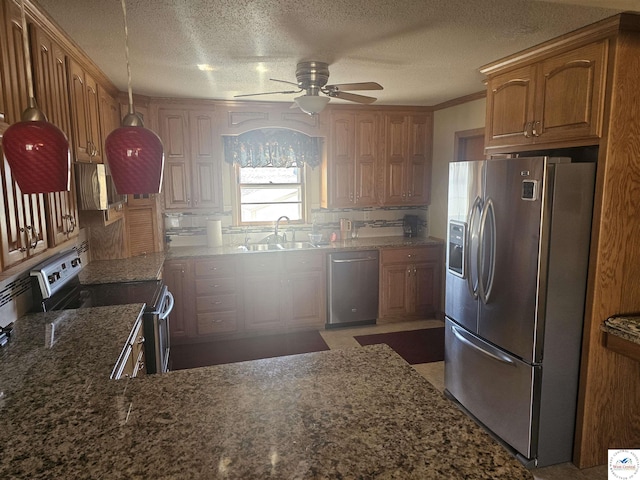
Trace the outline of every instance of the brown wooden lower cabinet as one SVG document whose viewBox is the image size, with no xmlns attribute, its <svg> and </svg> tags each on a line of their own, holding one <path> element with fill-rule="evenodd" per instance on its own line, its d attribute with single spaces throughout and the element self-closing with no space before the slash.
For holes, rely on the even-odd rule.
<svg viewBox="0 0 640 480">
<path fill-rule="evenodd" d="M 326 321 L 326 293 L 325 254 L 321 252 L 289 252 L 287 253 L 277 253 L 259 254 L 243 257 L 243 290 L 245 294 L 244 307 L 245 330 L 250 331 L 283 327 L 287 328 L 306 327 L 322 328 Z"/>
<path fill-rule="evenodd" d="M 381 264 L 380 273 L 380 305 L 379 318 L 405 317 L 435 318 L 440 312 L 442 276 L 442 245 L 431 245 L 427 246 L 382 249 L 380 259 Z"/>
<path fill-rule="evenodd" d="M 234 333 L 241 329 L 240 296 L 238 281 L 238 263 L 235 256 L 221 256 L 208 259 L 199 259 L 195 261 L 194 269 L 195 277 L 195 336 L 204 336 L 225 333 Z"/>
<path fill-rule="evenodd" d="M 174 298 L 174 306 L 169 318 L 170 339 L 171 343 L 176 344 L 185 342 L 189 337 L 194 335 L 193 308 L 194 301 L 193 272 L 193 261 L 188 259 L 186 260 L 169 260 L 164 263 L 163 274 L 164 281 Z"/>
<path fill-rule="evenodd" d="M 325 328 L 327 310 L 326 251 L 265 252 L 165 261 L 164 279 L 175 299 L 175 306 L 170 318 L 171 341 L 175 344 L 205 341 L 217 337 L 281 331 L 291 329 Z M 433 317 L 440 313 L 442 258 L 442 245 L 381 249 L 380 318 L 399 316 L 404 318 Z"/>
</svg>

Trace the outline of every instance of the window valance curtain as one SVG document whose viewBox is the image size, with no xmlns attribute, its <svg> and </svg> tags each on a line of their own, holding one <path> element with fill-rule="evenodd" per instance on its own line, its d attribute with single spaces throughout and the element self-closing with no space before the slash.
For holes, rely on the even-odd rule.
<svg viewBox="0 0 640 480">
<path fill-rule="evenodd" d="M 302 133 L 286 129 L 261 129 L 247 132 L 238 136 L 224 136 L 224 154 L 226 163 L 237 164 L 243 167 L 299 167 L 306 164 L 313 168 L 321 164 L 322 156 L 322 137 L 311 137 Z"/>
</svg>

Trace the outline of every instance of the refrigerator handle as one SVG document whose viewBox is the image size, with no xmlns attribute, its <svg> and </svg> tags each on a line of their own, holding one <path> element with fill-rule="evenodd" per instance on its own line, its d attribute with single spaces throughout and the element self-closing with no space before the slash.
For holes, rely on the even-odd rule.
<svg viewBox="0 0 640 480">
<path fill-rule="evenodd" d="M 476 274 L 474 277 L 473 266 L 470 257 L 474 247 L 474 239 L 475 235 L 474 229 L 475 223 L 474 223 L 478 213 L 482 214 L 482 199 L 478 196 L 477 196 L 472 206 L 470 215 L 468 221 L 468 225 L 469 231 L 467 237 L 467 244 L 465 250 L 465 257 L 463 261 L 466 263 L 465 267 L 468 273 L 467 276 L 467 285 L 469 293 L 474 299 L 478 299 L 478 282 L 474 279 L 479 278 L 479 272 L 476 267 Z M 476 247 L 476 252 L 479 247 L 479 243 Z"/>
<path fill-rule="evenodd" d="M 488 304 L 494 282 L 496 255 L 496 235 L 495 212 L 493 202 L 490 197 L 487 201 L 483 210 L 480 222 L 479 245 L 479 252 L 477 260 L 478 276 L 478 294 L 483 303 Z M 487 284 L 485 285 L 483 280 L 485 251 L 485 238 L 488 218 L 490 218 L 490 240 L 489 271 L 487 279 Z"/>
<path fill-rule="evenodd" d="M 465 337 L 458 327 L 452 324 L 450 326 L 452 332 L 458 340 L 473 349 L 497 361 L 510 365 L 514 365 L 514 361 L 508 357 L 497 352 L 491 352 L 486 350 Z"/>
</svg>

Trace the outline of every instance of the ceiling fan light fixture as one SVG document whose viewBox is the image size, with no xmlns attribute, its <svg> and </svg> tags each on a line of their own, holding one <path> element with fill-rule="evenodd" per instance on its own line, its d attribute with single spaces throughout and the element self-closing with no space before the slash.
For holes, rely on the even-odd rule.
<svg viewBox="0 0 640 480">
<path fill-rule="evenodd" d="M 321 112 L 326 106 L 329 103 L 330 99 L 329 97 L 314 95 L 304 95 L 294 99 L 295 102 L 302 111 L 310 115 L 315 115 Z"/>
</svg>

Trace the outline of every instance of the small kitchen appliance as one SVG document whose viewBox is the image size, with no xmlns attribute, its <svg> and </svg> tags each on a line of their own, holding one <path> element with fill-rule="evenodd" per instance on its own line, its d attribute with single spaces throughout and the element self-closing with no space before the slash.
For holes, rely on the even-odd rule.
<svg viewBox="0 0 640 480">
<path fill-rule="evenodd" d="M 416 215 L 405 215 L 403 221 L 403 231 L 405 237 L 418 237 L 418 230 L 420 222 L 420 218 Z"/>
</svg>

